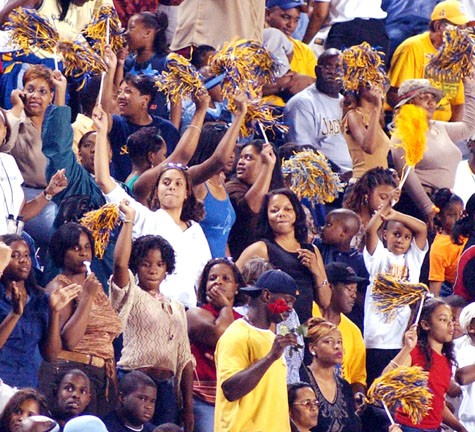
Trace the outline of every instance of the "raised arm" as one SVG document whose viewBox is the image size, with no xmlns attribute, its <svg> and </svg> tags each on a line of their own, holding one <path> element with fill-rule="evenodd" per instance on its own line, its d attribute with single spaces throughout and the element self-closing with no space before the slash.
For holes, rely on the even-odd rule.
<svg viewBox="0 0 475 432">
<path fill-rule="evenodd" d="M 209 178 L 223 170 L 226 164 L 234 152 L 236 143 L 238 138 L 241 126 L 247 111 L 247 97 L 243 94 L 237 95 L 235 100 L 237 111 L 231 124 L 210 158 L 198 165 L 191 167 L 189 171 L 194 186 L 204 183 Z"/>
<path fill-rule="evenodd" d="M 305 34 L 302 40 L 305 43 L 309 44 L 315 35 L 321 28 L 325 22 L 328 16 L 330 7 L 330 2 L 313 1 L 313 7 L 308 26 Z"/>
<path fill-rule="evenodd" d="M 422 250 L 425 247 L 427 239 L 427 225 L 420 220 L 411 216 L 398 212 L 391 208 L 388 211 L 383 213 L 382 216 L 383 220 L 388 221 L 393 220 L 401 223 L 405 225 L 414 235 L 414 237 L 417 247 Z"/>
<path fill-rule="evenodd" d="M 102 78 L 103 82 L 102 96 L 100 101 L 98 101 L 107 115 L 107 128 L 106 132 L 109 133 L 112 128 L 112 100 L 112 96 L 114 93 L 114 80 L 116 72 L 117 66 L 117 58 L 115 54 L 112 50 L 110 46 L 106 46 L 104 53 L 104 58 L 107 68 L 105 73 Z"/>
<path fill-rule="evenodd" d="M 5 5 L 0 11 L 0 24 L 3 24 L 6 20 L 10 12 L 14 9 L 18 7 L 22 7 L 37 8 L 41 4 L 41 0 L 9 0 Z"/>
<path fill-rule="evenodd" d="M 381 92 L 374 90 L 368 90 L 366 98 L 370 104 L 368 125 L 365 125 L 361 114 L 356 110 L 352 110 L 348 112 L 347 117 L 348 131 L 355 141 L 362 149 L 365 153 L 372 154 L 375 152 L 380 143 L 378 140 L 378 133 L 381 128 L 380 123 L 382 104 L 382 97 Z"/>
<path fill-rule="evenodd" d="M 249 207 L 254 213 L 258 213 L 261 209 L 263 198 L 269 191 L 274 167 L 276 163 L 276 156 L 270 143 L 265 143 L 261 155 L 263 162 L 262 169 L 255 182 L 246 193 L 244 197 Z"/>
<path fill-rule="evenodd" d="M 463 111 L 463 117 L 461 121 L 455 122 L 443 122 L 442 124 L 445 128 L 450 138 L 453 142 L 458 142 L 468 138 L 475 133 L 475 79 L 472 77 L 466 77 L 463 82 L 464 88 L 465 103 L 462 107 Z M 460 116 L 460 112 L 455 114 Z"/>
<path fill-rule="evenodd" d="M 369 254 L 371 257 L 374 253 L 378 244 L 379 239 L 378 232 L 379 228 L 383 225 L 383 220 L 382 215 L 383 211 L 387 211 L 387 206 L 384 206 L 377 211 L 371 218 L 366 228 L 365 233 L 365 246 Z"/>
<path fill-rule="evenodd" d="M 0 324 L 0 349 L 4 346 L 14 329 L 21 317 L 22 317 L 27 298 L 27 295 L 25 291 L 21 290 L 17 287 L 15 282 L 12 282 L 11 295 L 12 309 L 5 318 Z"/>
<path fill-rule="evenodd" d="M 195 113 L 189 125 L 181 137 L 174 150 L 166 159 L 164 163 L 169 162 L 180 163 L 184 165 L 188 164 L 196 150 L 207 109 L 209 105 L 210 97 L 206 91 L 196 96 L 194 100 L 196 107 Z M 145 171 L 138 179 L 135 183 L 133 191 L 136 199 L 144 205 L 147 205 L 147 199 L 157 180 L 161 169 L 161 164 Z"/>
<path fill-rule="evenodd" d="M 417 343 L 417 325 L 413 324 L 404 334 L 404 344 L 402 348 L 396 356 L 390 362 L 384 369 L 382 373 L 385 373 L 400 366 L 411 366 L 412 364 L 411 351 L 416 347 Z"/>
<path fill-rule="evenodd" d="M 96 181 L 103 193 L 109 193 L 117 186 L 110 174 L 109 161 L 109 150 L 107 141 L 108 121 L 110 117 L 105 112 L 99 104 L 93 111 L 93 120 L 97 131 L 94 161 L 95 176 Z"/>
<path fill-rule="evenodd" d="M 114 251 L 114 259 L 112 281 L 120 288 L 124 288 L 129 282 L 129 261 L 131 253 L 132 239 L 132 231 L 135 218 L 135 210 L 128 205 L 128 201 L 124 200 L 119 205 L 120 210 L 124 215 L 123 223 Z"/>
</svg>

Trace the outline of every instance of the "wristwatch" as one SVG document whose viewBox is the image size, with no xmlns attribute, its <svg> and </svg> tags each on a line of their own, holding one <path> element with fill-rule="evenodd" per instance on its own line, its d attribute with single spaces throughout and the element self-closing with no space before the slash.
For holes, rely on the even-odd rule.
<svg viewBox="0 0 475 432">
<path fill-rule="evenodd" d="M 44 197 L 47 201 L 51 201 L 53 197 L 53 196 L 47 193 L 46 190 L 46 189 L 43 191 Z"/>
</svg>

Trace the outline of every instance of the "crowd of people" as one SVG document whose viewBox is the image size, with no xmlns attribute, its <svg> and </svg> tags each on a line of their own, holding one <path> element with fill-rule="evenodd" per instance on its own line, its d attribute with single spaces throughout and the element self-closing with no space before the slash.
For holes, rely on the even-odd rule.
<svg viewBox="0 0 475 432">
<path fill-rule="evenodd" d="M 74 431 L 294 432 L 437 431 L 475 432 L 475 72 L 456 79 L 448 74 L 426 76 L 426 63 L 451 41 L 446 32 L 455 28 L 474 32 L 475 8 L 471 1 L 341 0 L 129 0 L 8 0 L 0 11 L 0 23 L 5 24 L 16 7 L 33 8 L 52 22 L 62 38 L 89 43 L 80 31 L 105 4 L 116 8 L 124 28 L 124 48 L 103 47 L 104 73 L 88 74 L 83 86 L 68 74 L 58 56 L 40 48 L 22 52 L 5 30 L 1 36 L 0 115 L 0 428 L 1 432 Z M 209 62 L 223 45 L 237 38 L 257 41 L 274 54 L 276 80 L 260 87 L 258 93 L 281 127 L 265 128 L 249 119 L 256 98 L 242 87 L 225 93 Z M 419 366 L 428 373 L 430 400 L 411 402 L 428 406 L 418 422 L 402 404 L 369 403 L 365 393 L 376 379 L 403 366 Z M 332 201 L 302 197 L 284 164 L 303 151 L 325 157 L 335 175 L 309 180 L 308 190 L 327 180 L 343 185 Z M 386 85 L 360 81 L 355 91 L 345 90 L 342 66 L 344 49 L 367 42 L 382 54 Z M 174 51 L 188 58 L 208 85 L 186 97 L 167 98 L 168 89 L 158 91 L 155 78 L 168 70 L 167 56 Z M 409 156 L 394 128 L 393 117 L 409 106 L 419 111 L 427 145 L 421 159 L 408 171 Z M 399 299 L 381 311 L 382 277 L 410 292 L 424 282 L 428 290 L 416 302 Z"/>
</svg>

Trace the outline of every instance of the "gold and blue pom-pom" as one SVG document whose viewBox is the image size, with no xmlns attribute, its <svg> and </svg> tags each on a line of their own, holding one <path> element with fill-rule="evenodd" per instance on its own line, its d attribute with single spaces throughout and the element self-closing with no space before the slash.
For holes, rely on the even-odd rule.
<svg viewBox="0 0 475 432">
<path fill-rule="evenodd" d="M 296 153 L 291 157 L 282 163 L 282 173 L 290 179 L 290 189 L 294 192 L 301 198 L 307 198 L 315 204 L 321 204 L 333 202 L 343 190 L 345 184 L 342 182 L 337 174 L 333 172 L 328 161 L 324 155 L 316 151 L 310 150 L 304 150 Z"/>
<path fill-rule="evenodd" d="M 111 231 L 119 224 L 119 208 L 117 204 L 108 203 L 104 205 L 99 209 L 88 212 L 80 219 L 79 223 L 90 230 L 95 242 L 95 255 L 100 259 L 102 259 L 110 240 Z"/>
<path fill-rule="evenodd" d="M 114 52 L 116 52 L 125 46 L 124 30 L 121 23 L 115 8 L 111 5 L 102 5 L 98 10 L 93 20 L 82 29 L 81 33 L 88 41 L 96 52 L 103 56 L 105 45 L 109 44 Z"/>
<path fill-rule="evenodd" d="M 8 31 L 13 41 L 20 46 L 23 51 L 27 53 L 41 49 L 53 53 L 57 44 L 59 39 L 59 35 L 50 20 L 39 13 L 36 9 L 20 7 L 13 10 L 8 16 L 8 21 L 4 24 L 4 29 Z"/>
<path fill-rule="evenodd" d="M 475 67 L 475 36 L 469 30 L 450 25 L 445 28 L 443 35 L 443 42 L 437 53 L 430 60 L 425 69 L 425 77 L 431 80 L 436 87 L 441 87 L 447 97 L 454 97 L 457 91 L 457 86 L 453 86 L 443 85 L 443 83 L 459 83 L 464 77 L 473 75 Z M 442 83 L 442 85 L 437 84 Z"/>
<path fill-rule="evenodd" d="M 78 90 L 82 88 L 86 81 L 87 74 L 94 74 L 98 75 L 106 71 L 106 65 L 103 59 L 90 48 L 86 43 L 82 43 L 78 41 L 71 41 L 61 40 L 57 47 L 58 53 L 60 53 L 63 59 L 64 70 L 63 72 L 65 76 L 69 76 L 81 83 Z"/>
<path fill-rule="evenodd" d="M 378 273 L 374 281 L 372 296 L 373 294 L 374 303 L 379 312 L 386 315 L 389 321 L 393 316 L 395 310 L 404 306 L 409 306 L 416 303 L 425 297 L 429 292 L 428 286 L 422 283 L 409 283 L 383 273 Z"/>
<path fill-rule="evenodd" d="M 341 55 L 342 77 L 342 83 L 345 91 L 354 92 L 358 92 L 361 87 L 378 88 L 384 90 L 388 82 L 388 78 L 384 70 L 384 64 L 379 52 L 366 42 L 344 50 Z"/>
<path fill-rule="evenodd" d="M 170 53 L 167 57 L 167 70 L 156 78 L 156 85 L 158 89 L 166 94 L 169 101 L 177 102 L 183 98 L 192 98 L 196 95 L 206 90 L 203 83 L 203 78 L 192 64 L 184 57 L 175 53 Z"/>
<path fill-rule="evenodd" d="M 394 409 L 400 407 L 409 417 L 414 424 L 419 424 L 428 413 L 431 408 L 431 401 L 433 396 L 428 387 L 428 373 L 418 366 L 400 366 L 384 374 L 375 380 L 367 391 L 366 400 L 367 404 L 383 403 L 390 409 Z"/>
</svg>

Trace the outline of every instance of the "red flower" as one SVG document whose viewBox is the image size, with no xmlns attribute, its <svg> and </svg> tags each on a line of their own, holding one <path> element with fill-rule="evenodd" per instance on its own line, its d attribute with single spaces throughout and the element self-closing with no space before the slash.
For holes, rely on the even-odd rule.
<svg viewBox="0 0 475 432">
<path fill-rule="evenodd" d="M 285 312 L 290 312 L 290 309 L 286 301 L 280 298 L 271 303 L 267 304 L 267 308 L 274 314 L 278 314 L 279 315 Z"/>
</svg>

